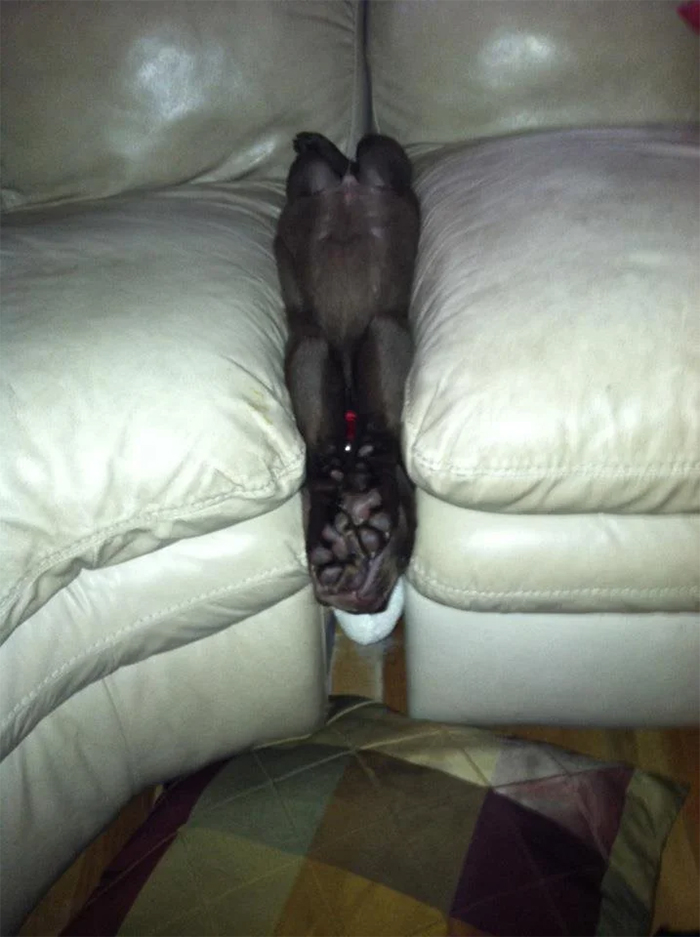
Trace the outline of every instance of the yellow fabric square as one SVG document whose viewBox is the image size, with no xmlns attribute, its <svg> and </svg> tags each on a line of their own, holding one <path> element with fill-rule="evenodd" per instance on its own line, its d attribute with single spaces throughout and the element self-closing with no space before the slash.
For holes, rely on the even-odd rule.
<svg viewBox="0 0 700 937">
<path fill-rule="evenodd" d="M 308 860 L 298 879 L 281 921 L 298 923 L 299 919 L 295 908 L 308 900 L 307 895 L 316 888 L 321 890 L 332 911 L 338 930 L 332 933 L 340 933 L 347 937 L 365 937 L 370 934 L 374 937 L 394 937 L 398 934 L 414 934 L 434 926 L 444 920 L 443 915 L 434 908 L 423 904 L 408 896 L 349 872 L 316 861 Z M 283 930 L 278 927 L 277 934 L 308 933 L 298 928 L 291 927 Z"/>
</svg>

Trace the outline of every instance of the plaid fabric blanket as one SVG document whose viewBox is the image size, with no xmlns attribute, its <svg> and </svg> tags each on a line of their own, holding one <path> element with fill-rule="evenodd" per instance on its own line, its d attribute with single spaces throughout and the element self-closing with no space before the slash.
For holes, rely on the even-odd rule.
<svg viewBox="0 0 700 937">
<path fill-rule="evenodd" d="M 216 935 L 468 935 L 648 934 L 662 846 L 685 796 L 681 786 L 622 764 L 606 764 L 552 746 L 499 737 L 485 730 L 412 721 L 373 703 L 343 700 L 326 726 L 309 739 L 266 747 L 217 764 L 168 786 L 152 815 L 109 870 L 96 894 L 64 934 Z"/>
</svg>

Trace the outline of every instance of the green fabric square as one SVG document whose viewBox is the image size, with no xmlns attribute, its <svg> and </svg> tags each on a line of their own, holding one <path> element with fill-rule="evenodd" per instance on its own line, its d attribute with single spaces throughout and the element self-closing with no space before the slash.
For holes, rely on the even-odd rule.
<svg viewBox="0 0 700 937">
<path fill-rule="evenodd" d="M 353 763 L 352 756 L 345 754 L 340 757 L 319 764 L 286 777 L 276 782 L 275 787 L 276 793 L 287 815 L 304 850 L 308 849 L 315 836 L 329 804 L 336 795 L 339 783 Z"/>
<path fill-rule="evenodd" d="M 267 875 L 243 887 L 229 892 L 208 906 L 207 911 L 216 929 L 217 934 L 229 937 L 254 937 L 274 934 L 279 917 L 294 886 L 302 859 L 298 859 L 297 863 L 274 871 Z"/>
<path fill-rule="evenodd" d="M 191 816 L 187 828 L 201 828 L 233 833 L 241 837 L 288 852 L 302 852 L 305 847 L 303 840 L 297 833 L 272 784 L 268 783 L 266 787 L 247 792 L 222 803 L 204 813 Z"/>
<path fill-rule="evenodd" d="M 249 791 L 267 785 L 269 780 L 255 753 L 248 752 L 228 761 L 209 783 L 200 796 L 192 812 L 192 816 L 200 815 L 224 802 Z"/>
<path fill-rule="evenodd" d="M 243 887 L 260 878 L 289 867 L 299 867 L 299 856 L 231 833 L 199 828 L 187 827 L 180 834 L 198 891 L 208 905 L 234 889 Z"/>
<path fill-rule="evenodd" d="M 387 886 L 447 912 L 475 824 L 487 789 L 465 782 L 450 775 L 391 757 L 381 752 L 363 750 L 358 757 L 360 764 L 349 767 L 328 807 L 309 852 L 310 857 Z"/>
<path fill-rule="evenodd" d="M 320 763 L 340 757 L 347 753 L 347 747 L 302 742 L 278 745 L 265 749 L 259 749 L 254 753 L 259 762 L 260 766 L 269 778 L 275 780 L 300 771 L 305 771 Z"/>
<path fill-rule="evenodd" d="M 156 866 L 122 922 L 119 933 L 131 937 L 141 937 L 145 934 L 167 933 L 167 928 L 170 922 L 194 913 L 205 919 L 205 907 L 197 879 L 193 874 L 193 870 L 182 839 L 178 836 Z M 153 908 L 158 909 L 157 915 L 153 914 Z"/>
</svg>

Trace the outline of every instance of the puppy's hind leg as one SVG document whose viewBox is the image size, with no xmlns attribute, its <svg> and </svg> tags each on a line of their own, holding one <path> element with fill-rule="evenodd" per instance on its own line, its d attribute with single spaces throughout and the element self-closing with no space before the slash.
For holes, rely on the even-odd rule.
<svg viewBox="0 0 700 937">
<path fill-rule="evenodd" d="M 398 578 L 408 565 L 415 534 L 414 490 L 402 463 L 400 447 L 400 427 L 405 385 L 412 357 L 412 342 L 404 317 L 397 315 L 378 315 L 370 323 L 356 352 L 354 378 L 357 412 L 357 433 L 352 460 L 346 472 L 341 508 L 350 518 L 366 558 L 366 579 L 359 591 L 368 607 L 375 609 L 387 600 Z"/>
<path fill-rule="evenodd" d="M 319 133 L 301 132 L 294 138 L 294 149 L 298 155 L 291 166 L 287 180 L 287 197 L 291 201 L 297 198 L 317 194 L 338 185 L 350 166 L 350 162 L 332 142 Z"/>
<path fill-rule="evenodd" d="M 412 165 L 407 155 L 399 143 L 392 138 L 377 134 L 367 134 L 358 143 L 356 155 L 356 175 L 360 183 L 378 188 L 387 188 L 402 194 L 409 190 L 412 182 Z"/>
<path fill-rule="evenodd" d="M 372 320 L 356 351 L 353 364 L 354 403 L 357 415 L 357 435 L 351 450 L 346 456 L 331 514 L 320 532 L 319 549 L 310 551 L 310 562 L 323 589 L 319 597 L 337 608 L 352 612 L 378 612 L 386 606 L 398 578 L 407 566 L 413 544 L 415 528 L 414 491 L 401 462 L 400 443 L 400 424 L 405 382 L 411 360 L 412 346 L 407 327 L 399 316 L 383 315 Z"/>
<path fill-rule="evenodd" d="M 303 491 L 307 556 L 317 598 L 324 603 L 333 604 L 333 595 L 342 576 L 346 553 L 333 536 L 329 536 L 339 509 L 340 494 L 345 475 L 345 386 L 342 364 L 322 333 L 312 322 L 292 329 L 286 357 L 286 379 L 292 401 L 296 421 L 307 447 L 305 487 Z"/>
</svg>

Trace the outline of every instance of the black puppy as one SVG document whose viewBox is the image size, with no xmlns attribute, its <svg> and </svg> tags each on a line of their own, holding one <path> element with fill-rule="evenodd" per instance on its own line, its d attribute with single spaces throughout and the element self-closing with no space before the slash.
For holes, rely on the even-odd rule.
<svg viewBox="0 0 700 937">
<path fill-rule="evenodd" d="M 375 612 L 384 608 L 397 579 L 408 563 L 415 533 L 414 491 L 401 462 L 399 436 L 405 383 L 413 352 L 407 317 L 419 232 L 419 206 L 411 186 L 413 167 L 399 143 L 388 137 L 368 134 L 359 142 L 354 161 L 347 158 L 321 134 L 300 133 L 293 142 L 297 154 L 287 178 L 287 201 L 278 222 L 275 251 L 290 333 L 286 359 L 286 376 L 296 420 L 308 448 L 304 497 L 307 553 L 316 595 L 322 603 L 351 612 Z M 348 411 L 354 415 L 354 438 L 348 438 Z"/>
</svg>

